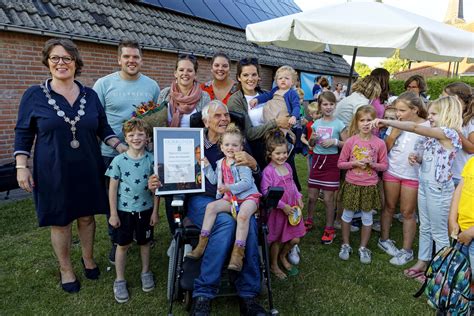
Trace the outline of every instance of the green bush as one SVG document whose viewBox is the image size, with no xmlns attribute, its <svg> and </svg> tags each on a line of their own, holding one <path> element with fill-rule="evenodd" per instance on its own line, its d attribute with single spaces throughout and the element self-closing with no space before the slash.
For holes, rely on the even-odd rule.
<svg viewBox="0 0 474 316">
<path fill-rule="evenodd" d="M 428 90 L 426 94 L 429 95 L 431 100 L 437 99 L 442 93 L 444 87 L 449 84 L 455 82 L 461 81 L 473 87 L 474 87 L 474 77 L 464 77 L 460 79 L 456 78 L 443 78 L 429 79 L 427 80 Z M 390 89 L 393 94 L 399 95 L 405 91 L 404 86 L 404 80 L 390 80 Z"/>
</svg>

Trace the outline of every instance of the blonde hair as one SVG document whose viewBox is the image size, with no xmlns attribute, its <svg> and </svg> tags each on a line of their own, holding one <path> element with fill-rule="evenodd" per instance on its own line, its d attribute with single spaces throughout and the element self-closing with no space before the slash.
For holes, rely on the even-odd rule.
<svg viewBox="0 0 474 316">
<path fill-rule="evenodd" d="M 352 90 L 353 92 L 357 92 L 365 96 L 368 100 L 373 100 L 379 97 L 381 93 L 382 92 L 381 87 L 377 79 L 373 76 L 370 75 L 358 80 L 353 84 Z"/>
<path fill-rule="evenodd" d="M 243 135 L 240 130 L 235 123 L 229 123 L 224 133 L 222 134 L 221 135 L 219 139 L 219 144 L 222 144 L 223 140 L 226 135 L 230 135 L 237 136 L 239 137 L 241 141 L 241 145 L 244 145 L 245 139 Z"/>
<path fill-rule="evenodd" d="M 277 69 L 276 73 L 275 74 L 275 81 L 277 81 L 278 76 L 282 73 L 287 72 L 290 74 L 294 85 L 297 81 L 297 72 L 291 66 L 285 65 Z"/>
<path fill-rule="evenodd" d="M 428 109 L 432 108 L 434 107 L 438 112 L 438 121 L 437 123 L 438 127 L 445 127 L 454 129 L 459 130 L 462 128 L 463 120 L 462 115 L 463 111 L 463 107 L 461 103 L 456 96 L 446 96 L 445 97 L 441 97 L 434 101 L 430 103 Z"/>
<path fill-rule="evenodd" d="M 303 89 L 299 88 L 297 88 L 296 91 L 298 94 L 300 98 L 304 97 L 305 94 Z"/>
<path fill-rule="evenodd" d="M 310 103 L 309 103 L 307 107 L 309 115 L 310 114 L 319 112 L 319 106 L 317 102 L 312 102 Z"/>
<path fill-rule="evenodd" d="M 350 124 L 349 131 L 349 136 L 353 136 L 359 133 L 358 124 L 358 122 L 362 115 L 366 114 L 370 114 L 372 119 L 376 119 L 376 113 L 374 107 L 371 105 L 365 105 L 358 108 Z"/>
</svg>

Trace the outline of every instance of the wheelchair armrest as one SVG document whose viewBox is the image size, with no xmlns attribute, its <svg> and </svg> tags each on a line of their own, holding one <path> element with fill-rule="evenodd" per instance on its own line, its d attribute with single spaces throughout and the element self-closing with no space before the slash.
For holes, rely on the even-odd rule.
<svg viewBox="0 0 474 316">
<path fill-rule="evenodd" d="M 268 191 L 263 197 L 263 201 L 264 209 L 268 210 L 269 209 L 276 208 L 278 204 L 279 201 L 283 195 L 284 191 L 283 187 L 270 187 Z"/>
</svg>

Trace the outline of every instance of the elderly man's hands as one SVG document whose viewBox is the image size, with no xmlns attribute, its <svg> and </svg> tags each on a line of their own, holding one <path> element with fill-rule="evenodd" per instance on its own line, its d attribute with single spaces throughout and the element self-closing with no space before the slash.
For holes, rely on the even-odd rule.
<svg viewBox="0 0 474 316">
<path fill-rule="evenodd" d="M 236 165 L 241 166 L 246 166 L 252 169 L 252 170 L 256 170 L 257 168 L 257 163 L 255 159 L 245 151 L 235 152 L 235 157 Z"/>
</svg>

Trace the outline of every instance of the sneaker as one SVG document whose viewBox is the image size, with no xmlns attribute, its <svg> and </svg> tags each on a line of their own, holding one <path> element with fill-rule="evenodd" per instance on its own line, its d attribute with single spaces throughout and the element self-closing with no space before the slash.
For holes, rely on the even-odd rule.
<svg viewBox="0 0 474 316">
<path fill-rule="evenodd" d="M 141 277 L 142 289 L 144 292 L 149 292 L 151 291 L 155 288 L 155 284 L 153 274 L 151 271 L 147 271 L 149 272 L 141 273 Z"/>
<path fill-rule="evenodd" d="M 321 239 L 321 243 L 324 244 L 328 245 L 332 243 L 336 235 L 335 229 L 325 229 L 323 233 L 323 235 Z"/>
<path fill-rule="evenodd" d="M 112 246 L 109 253 L 109 262 L 113 265 L 115 265 L 115 257 L 117 246 L 117 244 L 116 243 L 112 243 Z"/>
<path fill-rule="evenodd" d="M 382 250 L 384 251 L 391 256 L 394 257 L 398 254 L 399 250 L 395 245 L 395 242 L 392 240 L 388 239 L 384 241 L 382 241 L 379 237 L 378 242 L 378 247 Z"/>
<path fill-rule="evenodd" d="M 347 244 L 342 244 L 339 254 L 339 258 L 346 261 L 348 260 L 351 252 L 352 252 L 352 248 Z"/>
<path fill-rule="evenodd" d="M 296 245 L 289 251 L 288 256 L 288 261 L 293 265 L 298 265 L 300 261 L 299 251 L 300 252 L 298 245 Z"/>
<path fill-rule="evenodd" d="M 374 220 L 372 226 L 372 230 L 379 232 L 381 231 L 381 224 L 379 220 Z"/>
<path fill-rule="evenodd" d="M 129 299 L 129 294 L 127 288 L 127 282 L 124 280 L 118 280 L 114 281 L 113 289 L 115 300 L 119 303 L 124 303 L 128 301 Z"/>
<path fill-rule="evenodd" d="M 396 256 L 393 257 L 389 262 L 394 265 L 398 265 L 399 266 L 404 265 L 414 259 L 413 251 L 408 251 L 404 249 L 400 249 Z"/>
<path fill-rule="evenodd" d="M 358 251 L 359 252 L 360 262 L 364 264 L 370 264 L 371 262 L 371 251 L 368 249 L 364 247 L 360 247 Z"/>
<path fill-rule="evenodd" d="M 245 298 L 239 297 L 239 299 L 240 315 L 247 316 L 264 316 L 268 315 L 266 311 L 261 305 L 257 303 L 254 297 L 249 298 Z"/>
<path fill-rule="evenodd" d="M 351 232 L 357 232 L 361 229 L 359 227 L 352 225 L 351 224 L 350 231 Z M 336 220 L 334 223 L 334 228 L 338 229 L 339 231 L 341 228 L 341 222 Z"/>
<path fill-rule="evenodd" d="M 189 315 L 192 316 L 209 316 L 211 311 L 211 301 L 209 298 L 201 296 L 200 296 L 193 298 L 193 302 L 191 310 Z"/>
</svg>

